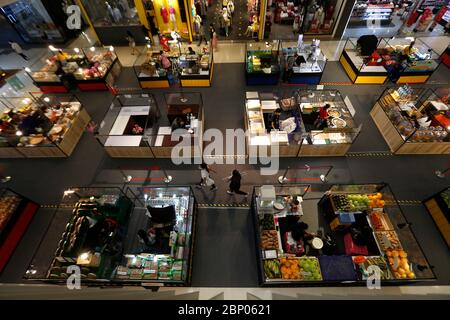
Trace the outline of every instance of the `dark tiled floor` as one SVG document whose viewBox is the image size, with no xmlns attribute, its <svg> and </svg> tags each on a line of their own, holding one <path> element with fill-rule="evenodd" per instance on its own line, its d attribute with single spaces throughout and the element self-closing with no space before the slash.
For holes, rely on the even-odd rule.
<svg viewBox="0 0 450 320">
<path fill-rule="evenodd" d="M 233 199 L 226 194 L 227 183 L 223 180 L 234 167 L 247 172 L 243 179 L 243 189 L 250 192 L 254 185 L 275 184 L 277 177 L 283 173 L 286 167 L 299 168 L 305 165 L 334 166 L 328 178 L 330 183 L 353 183 L 388 182 L 399 200 L 422 200 L 449 185 L 449 179 L 437 179 L 433 170 L 445 168 L 448 164 L 448 156 L 389 156 L 384 157 L 351 157 L 280 159 L 280 172 L 271 176 L 260 176 L 259 165 L 214 165 L 218 172 L 214 177 L 219 188 L 218 192 L 195 191 L 198 203 L 240 203 L 245 200 L 239 198 Z M 108 157 L 101 146 L 91 134 L 85 133 L 71 157 L 66 159 L 28 159 L 0 160 L 0 165 L 6 173 L 13 176 L 13 180 L 5 185 L 42 204 L 57 204 L 67 187 L 112 184 L 122 185 L 119 167 L 138 168 L 133 171 L 134 175 L 148 176 L 148 171 L 141 169 L 150 165 L 159 165 L 174 177 L 173 185 L 190 185 L 198 182 L 200 176 L 196 164 L 177 166 L 166 160 L 136 159 L 113 159 Z M 197 228 L 197 244 L 195 249 L 193 286 L 256 286 L 254 238 L 248 210 L 216 210 L 202 209 L 199 213 Z M 183 89 L 192 92 L 201 92 L 203 96 L 206 128 L 217 128 L 223 131 L 228 128 L 244 128 L 243 116 L 245 91 L 292 91 L 297 88 L 285 87 L 246 87 L 243 64 L 216 64 L 212 88 Z M 325 86 L 339 89 L 344 96 L 348 95 L 356 111 L 356 122 L 363 124 L 362 131 L 354 143 L 351 152 L 386 151 L 387 146 L 370 117 L 368 113 L 386 85 L 361 85 L 357 86 Z M 439 283 L 450 283 L 448 250 L 423 206 L 407 206 L 404 211 L 422 245 L 426 255 L 438 276 Z M 0 282 L 20 282 L 20 275 L 32 259 L 36 245 L 40 242 L 50 221 L 50 216 L 44 211 L 40 211 L 0 278 Z M 94 120 L 100 123 L 113 98 L 109 92 L 76 93 Z M 322 81 L 345 82 L 349 79 L 337 62 L 329 62 Z M 133 68 L 125 68 L 119 80 L 119 87 L 137 88 Z M 177 89 L 147 91 L 154 94 L 162 110 L 165 106 L 163 94 Z M 433 79 L 449 79 L 446 67 L 441 65 Z M 151 176 L 163 176 L 162 171 L 150 172 Z M 288 176 L 302 174 L 291 169 Z M 134 189 L 142 187 L 141 183 L 132 183 Z M 440 88 L 435 83 L 424 87 Z M 326 184 L 314 187 L 326 189 Z M 155 185 L 155 182 L 146 182 L 145 185 Z"/>
</svg>

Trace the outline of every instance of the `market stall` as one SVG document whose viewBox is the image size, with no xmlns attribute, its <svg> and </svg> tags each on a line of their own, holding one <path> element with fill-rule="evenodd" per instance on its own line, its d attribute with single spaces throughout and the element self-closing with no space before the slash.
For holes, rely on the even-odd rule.
<svg viewBox="0 0 450 320">
<path fill-rule="evenodd" d="M 67 157 L 71 155 L 83 133 L 85 128 L 90 120 L 90 117 L 79 101 L 74 95 L 49 95 L 38 97 L 33 96 L 20 98 L 15 97 L 7 98 L 1 98 L 0 102 L 4 107 L 0 114 L 1 126 L 0 136 L 1 138 L 0 157 L 5 158 L 26 158 Z"/>
<path fill-rule="evenodd" d="M 437 68 L 440 62 L 438 54 L 421 40 L 410 37 L 405 38 L 385 38 L 380 41 L 380 46 L 383 51 L 383 58 L 385 67 L 388 73 L 388 76 L 392 82 L 399 84 L 408 83 L 425 83 Z"/>
<path fill-rule="evenodd" d="M 110 285 L 177 286 L 190 285 L 193 254 L 192 246 L 195 234 L 196 204 L 191 187 L 147 187 L 142 189 L 139 198 L 131 189 L 107 188 L 72 188 L 65 191 L 62 201 L 51 222 L 48 230 L 35 254 L 25 275 L 28 280 L 65 284 L 70 273 L 69 268 L 80 267 L 81 285 Z M 59 242 L 54 237 L 61 234 Z"/>
<path fill-rule="evenodd" d="M 374 36 L 363 36 L 358 39 L 351 38 L 347 39 L 340 57 L 340 62 L 351 81 L 356 84 L 382 84 L 386 81 L 388 74 L 384 66 L 381 49 L 378 49 L 379 43 L 378 39 Z"/>
<path fill-rule="evenodd" d="M 311 45 L 302 43 L 296 46 L 288 46 L 286 42 L 282 42 L 282 50 L 283 60 L 288 64 L 292 59 L 293 65 L 292 70 L 290 70 L 284 80 L 291 84 L 309 84 L 311 85 L 320 84 L 321 78 L 326 65 L 327 59 L 321 50 L 315 39 Z M 282 64 L 281 68 L 283 68 Z"/>
<path fill-rule="evenodd" d="M 121 66 L 113 47 L 94 47 L 83 49 L 76 48 L 72 49 L 57 49 L 50 46 L 51 50 L 39 59 L 29 68 L 25 69 L 35 84 L 44 93 L 65 92 L 77 88 L 83 91 L 102 90 L 108 90 L 115 82 L 121 71 Z"/>
<path fill-rule="evenodd" d="M 212 47 L 210 42 L 209 46 L 201 47 L 193 54 L 185 53 L 180 55 L 178 59 L 178 64 L 181 71 L 180 75 L 179 75 L 182 88 L 183 87 L 207 87 L 211 86 L 214 68 L 213 53 Z"/>
<path fill-rule="evenodd" d="M 343 99 L 338 91 L 328 90 L 298 90 L 293 96 L 282 98 L 277 94 L 269 93 L 247 92 L 245 104 L 245 127 L 248 133 L 247 140 L 247 154 L 257 154 L 269 149 L 268 153 L 277 151 L 273 149 L 276 145 L 280 157 L 320 156 L 344 156 L 361 130 L 361 126 L 357 127 L 353 119 L 353 109 L 348 99 Z"/>
<path fill-rule="evenodd" d="M 133 94 L 117 95 L 112 102 L 105 115 L 101 125 L 96 135 L 97 140 L 103 145 L 108 155 L 112 157 L 139 158 L 141 157 L 150 158 L 154 157 L 150 146 L 152 142 L 151 140 L 157 132 L 157 121 L 160 116 L 160 112 L 155 99 L 152 95 L 143 93 Z"/>
<path fill-rule="evenodd" d="M 33 217 L 39 209 L 39 205 L 23 196 L 9 189 L 1 189 L 0 192 L 0 275 L 25 232 Z"/>
<path fill-rule="evenodd" d="M 125 249 L 122 262 L 116 269 L 113 281 L 126 282 L 140 282 L 148 286 L 154 284 L 176 286 L 185 286 L 190 284 L 191 280 L 193 253 L 192 247 L 195 235 L 196 213 L 196 203 L 191 187 L 180 187 L 158 188 L 143 188 L 146 211 L 145 215 L 140 219 L 139 230 L 146 232 L 149 242 L 142 244 L 139 248 Z"/>
<path fill-rule="evenodd" d="M 440 97 L 432 90 L 418 89 L 405 85 L 398 88 L 387 88 L 378 100 L 370 113 L 374 121 L 392 152 L 398 154 L 450 154 L 450 116 L 448 96 Z"/>
<path fill-rule="evenodd" d="M 438 193 L 423 201 L 424 206 L 426 207 L 432 218 L 447 244 L 450 248 L 450 188 L 446 188 Z"/>
<path fill-rule="evenodd" d="M 334 185 L 317 201 L 317 195 L 309 195 L 313 192 L 310 185 L 263 186 L 255 187 L 252 202 L 252 209 L 255 219 L 258 266 L 261 286 L 353 285 L 367 285 L 366 279 L 374 273 L 368 267 L 373 266 L 378 267 L 381 283 L 385 285 L 397 285 L 420 281 L 434 280 L 435 276 L 387 184 L 369 184 L 367 185 Z"/>
<path fill-rule="evenodd" d="M 165 95 L 167 108 L 161 113 L 154 97 L 145 93 L 135 93 L 116 96 L 106 114 L 96 136 L 97 140 L 104 146 L 105 150 L 111 157 L 128 158 L 170 158 L 175 156 L 198 157 L 202 155 L 203 117 L 202 99 L 200 93 L 174 93 Z M 181 140 L 185 147 L 179 150 L 175 149 Z M 177 136 L 172 134 L 178 129 L 180 129 Z"/>
<path fill-rule="evenodd" d="M 169 71 L 163 67 L 161 60 L 161 55 L 160 50 L 154 49 L 151 47 L 146 47 L 142 53 L 138 57 L 135 62 L 133 66 L 135 73 L 139 81 L 141 88 L 166 88 L 170 87 L 168 76 Z"/>
<path fill-rule="evenodd" d="M 263 43 L 256 42 L 246 43 L 246 58 L 245 62 L 246 82 L 247 85 L 277 85 L 279 80 L 280 74 L 279 57 L 278 57 L 280 42 L 276 40 Z"/>
</svg>

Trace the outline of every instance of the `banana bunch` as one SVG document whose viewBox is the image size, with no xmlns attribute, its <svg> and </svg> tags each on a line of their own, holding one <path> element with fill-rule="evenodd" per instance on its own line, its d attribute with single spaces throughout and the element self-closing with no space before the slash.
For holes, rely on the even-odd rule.
<svg viewBox="0 0 450 320">
<path fill-rule="evenodd" d="M 266 277 L 270 279 L 281 278 L 280 267 L 280 261 L 277 259 L 267 259 L 269 260 L 264 260 L 263 264 Z"/>
</svg>

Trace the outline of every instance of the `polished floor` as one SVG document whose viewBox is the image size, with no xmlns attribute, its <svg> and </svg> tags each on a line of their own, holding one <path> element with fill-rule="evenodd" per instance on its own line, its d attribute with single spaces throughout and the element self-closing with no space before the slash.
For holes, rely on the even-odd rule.
<svg viewBox="0 0 450 320">
<path fill-rule="evenodd" d="M 371 85 L 349 86 L 347 76 L 336 60 L 344 42 L 322 42 L 322 46 L 329 59 L 322 81 L 337 84 L 325 85 L 326 89 L 335 88 L 350 99 L 356 110 L 355 121 L 362 126 L 362 130 L 352 147 L 351 152 L 360 156 L 321 158 L 281 159 L 279 172 L 272 176 L 260 176 L 259 166 L 249 165 L 213 165 L 218 172 L 214 177 L 219 191 L 195 190 L 197 201 L 202 204 L 221 204 L 231 207 L 224 209 L 201 208 L 198 215 L 197 238 L 194 254 L 193 287 L 254 287 L 258 285 L 255 270 L 256 260 L 249 208 L 237 206 L 249 204 L 247 199 L 230 197 L 226 192 L 227 184 L 224 179 L 232 169 L 237 168 L 244 173 L 243 189 L 250 192 L 255 185 L 276 184 L 277 178 L 290 166 L 289 175 L 295 176 L 305 166 L 332 166 L 327 183 L 315 186 L 323 190 L 335 183 L 361 183 L 384 182 L 389 183 L 398 199 L 415 201 L 411 206 L 403 202 L 402 209 L 419 241 L 437 279 L 433 284 L 445 285 L 450 283 L 450 255 L 448 249 L 424 207 L 416 203 L 450 185 L 449 178 L 441 179 L 435 176 L 434 171 L 448 167 L 448 156 L 394 156 L 389 154 L 387 146 L 368 114 L 376 100 L 388 84 L 376 86 Z M 175 166 L 170 161 L 138 159 L 113 159 L 107 156 L 102 147 L 90 133 L 85 133 L 69 159 L 40 159 L 0 160 L 0 167 L 14 178 L 5 185 L 44 205 L 55 205 L 59 203 L 64 190 L 70 187 L 82 186 L 123 185 L 120 167 L 135 168 L 132 173 L 136 177 L 145 176 L 162 177 L 163 171 L 148 172 L 146 168 L 151 164 L 159 165 L 174 177 L 173 185 L 192 185 L 199 181 L 199 173 L 196 165 Z M 223 131 L 229 128 L 244 128 L 243 116 L 245 91 L 280 92 L 289 93 L 299 88 L 281 85 L 274 87 L 246 87 L 243 60 L 245 47 L 241 44 L 222 43 L 215 54 L 215 70 L 212 88 L 191 89 L 203 94 L 206 128 L 216 128 Z M 0 278 L 1 283 L 24 283 L 23 276 L 50 223 L 54 209 L 42 209 L 33 221 L 26 234 Z M 101 122 L 114 97 L 108 92 L 75 92 L 95 122 Z M 138 84 L 132 68 L 134 61 L 128 54 L 129 48 L 115 48 L 125 67 L 117 85 L 125 91 L 138 89 Z M 449 89 L 450 70 L 442 64 L 424 87 Z M 10 53 L 0 58 L 11 67 L 24 66 L 20 58 Z M 432 44 L 436 51 L 442 50 L 449 44 L 449 38 L 434 39 Z M 163 94 L 171 90 L 146 90 L 155 95 L 160 107 L 165 108 Z M 150 181 L 145 183 L 132 182 L 130 186 L 135 189 L 156 184 Z M 385 155 L 370 155 L 372 151 L 385 152 Z M 30 91 L 37 91 L 28 81 Z"/>
</svg>

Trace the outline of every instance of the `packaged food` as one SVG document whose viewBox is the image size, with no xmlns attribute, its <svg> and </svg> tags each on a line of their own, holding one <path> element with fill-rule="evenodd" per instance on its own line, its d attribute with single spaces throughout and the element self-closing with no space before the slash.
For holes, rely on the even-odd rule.
<svg viewBox="0 0 450 320">
<path fill-rule="evenodd" d="M 402 246 L 395 231 L 376 231 L 375 234 L 376 239 L 381 251 L 385 252 L 385 251 L 389 249 L 394 250 L 398 250 L 402 249 Z"/>
<path fill-rule="evenodd" d="M 278 235 L 277 231 L 275 230 L 263 230 L 261 233 L 261 245 L 262 249 L 277 249 L 279 248 Z"/>
</svg>

